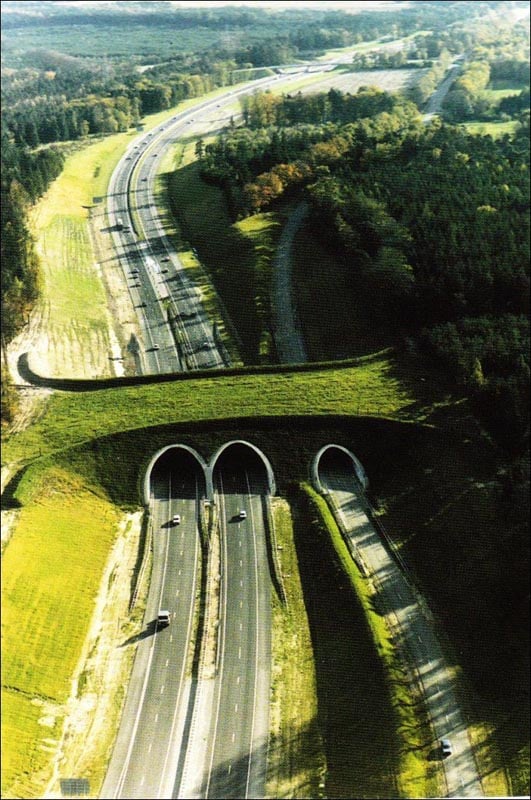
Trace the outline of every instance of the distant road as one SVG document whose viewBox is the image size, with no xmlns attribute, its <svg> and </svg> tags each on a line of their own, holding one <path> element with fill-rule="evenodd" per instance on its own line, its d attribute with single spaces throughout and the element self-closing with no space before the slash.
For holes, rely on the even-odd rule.
<svg viewBox="0 0 531 800">
<path fill-rule="evenodd" d="M 464 54 L 455 59 L 447 74 L 441 83 L 428 100 L 423 117 L 424 124 L 431 122 L 433 118 L 439 114 L 444 100 L 452 84 L 456 79 L 463 67 L 464 63 Z"/>
</svg>

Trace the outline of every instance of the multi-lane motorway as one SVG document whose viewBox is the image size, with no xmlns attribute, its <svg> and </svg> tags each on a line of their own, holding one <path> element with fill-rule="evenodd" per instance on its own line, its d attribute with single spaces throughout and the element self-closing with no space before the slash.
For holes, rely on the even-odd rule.
<svg viewBox="0 0 531 800">
<path fill-rule="evenodd" d="M 294 76 L 277 76 L 257 80 L 244 87 L 229 91 L 225 95 L 199 103 L 190 110 L 177 113 L 170 119 L 136 138 L 118 164 L 110 180 L 107 201 L 108 232 L 112 237 L 138 319 L 140 341 L 135 351 L 137 371 L 145 373 L 162 373 L 227 366 L 230 358 L 204 308 L 198 288 L 189 277 L 165 232 L 157 211 L 154 195 L 155 178 L 167 150 L 179 137 L 190 133 L 190 124 L 196 126 L 207 121 L 213 113 L 220 114 L 224 107 L 233 105 L 239 96 L 267 87 L 280 81 L 291 82 Z"/>
<path fill-rule="evenodd" d="M 230 798 L 265 797 L 265 778 L 268 732 L 268 716 L 270 681 L 270 584 L 264 524 L 263 498 L 268 491 L 261 471 L 254 468 L 252 461 L 245 464 L 245 455 L 241 453 L 232 463 L 225 463 L 217 472 L 217 494 L 221 518 L 222 540 L 220 660 L 213 695 L 214 703 L 201 796 L 207 798 Z M 240 511 L 245 511 L 245 519 L 240 518 Z"/>
<path fill-rule="evenodd" d="M 159 458 L 151 478 L 151 503 L 153 566 L 149 598 L 142 632 L 123 645 L 139 643 L 117 740 L 102 791 L 101 798 L 158 798 L 179 797 L 224 798 L 265 797 L 270 681 L 270 581 L 263 509 L 269 489 L 263 467 L 253 452 L 237 445 L 221 460 L 215 472 L 216 498 L 220 516 L 221 549 L 220 570 L 219 637 L 215 675 L 206 680 L 192 670 L 193 656 L 198 653 L 196 605 L 198 596 L 200 551 L 200 511 L 205 499 L 205 480 L 201 467 L 168 451 Z M 161 608 L 171 612 L 170 626 L 157 628 L 156 617 Z"/>
<path fill-rule="evenodd" d="M 199 507 L 205 494 L 204 478 L 200 470 L 182 469 L 167 460 L 152 477 L 151 513 L 153 564 L 150 589 L 143 628 L 140 634 L 124 642 L 123 646 L 138 645 L 120 729 L 101 794 L 101 798 L 148 798 L 171 797 L 178 769 L 190 687 L 189 677 L 195 602 L 198 579 L 200 547 L 198 520 Z M 156 618 L 160 609 L 170 609 L 172 616 L 170 626 L 157 629 Z M 180 514 L 180 523 L 175 525 L 172 521 L 175 514 Z"/>
</svg>

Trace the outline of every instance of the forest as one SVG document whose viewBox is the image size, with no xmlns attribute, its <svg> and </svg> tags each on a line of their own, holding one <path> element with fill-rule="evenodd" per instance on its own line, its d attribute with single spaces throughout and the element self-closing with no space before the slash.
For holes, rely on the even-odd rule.
<svg viewBox="0 0 531 800">
<path fill-rule="evenodd" d="M 482 20 L 501 5 L 493 1 L 474 3 L 420 2 L 392 13 L 289 10 L 274 14 L 261 8 L 178 9 L 165 2 L 142 4 L 125 2 L 96 10 L 45 3 L 3 3 L 2 100 L 2 339 L 8 343 L 24 325 L 39 290 L 38 261 L 26 221 L 27 211 L 62 169 L 64 145 L 133 128 L 148 114 L 177 106 L 182 101 L 236 81 L 237 70 L 319 55 L 327 48 L 409 37 L 409 45 L 395 53 L 380 50 L 354 56 L 349 69 L 367 68 L 368 86 L 353 97 L 336 91 L 305 97 L 258 94 L 243 101 L 243 124 L 233 122 L 215 144 L 196 144 L 204 178 L 222 185 L 233 219 L 305 196 L 316 215 L 331 222 L 323 233 L 328 245 L 352 264 L 353 276 L 363 276 L 378 324 L 396 327 L 401 337 L 435 356 L 476 399 L 488 418 L 513 440 L 521 434 L 524 366 L 521 358 L 494 358 L 485 352 L 489 320 L 501 320 L 495 342 L 505 341 L 527 309 L 528 206 L 529 44 L 525 27 L 502 22 L 494 29 Z M 452 124 L 472 119 L 513 119 L 519 128 L 515 137 L 495 143 L 489 138 L 474 138 L 446 125 L 423 130 L 419 114 L 455 56 L 466 51 L 469 57 L 447 98 L 443 117 Z M 371 68 L 399 68 L 405 64 L 423 67 L 423 77 L 404 97 L 370 89 Z M 497 81 L 522 83 L 521 90 L 493 99 L 485 89 Z M 113 37 L 126 30 L 132 46 L 126 54 L 113 51 Z M 80 54 L 79 41 L 92 42 L 92 53 Z M 462 326 L 466 320 L 477 320 L 481 334 Z M 138 50 L 136 35 L 149 44 L 150 51 Z M 109 44 L 103 60 L 97 42 Z M 508 422 L 509 408 L 514 408 L 514 425 Z M 167 52 L 164 41 L 174 42 Z"/>
<path fill-rule="evenodd" d="M 517 135 L 499 140 L 471 135 L 458 126 L 441 123 L 423 126 L 416 106 L 407 99 L 367 87 L 352 97 L 332 89 L 326 94 L 277 97 L 261 92 L 241 101 L 245 127 L 226 132 L 212 145 L 198 141 L 197 152 L 205 180 L 217 182 L 223 189 L 235 220 L 287 201 L 306 200 L 310 205 L 314 232 L 351 272 L 352 304 L 358 303 L 360 283 L 375 326 L 390 328 L 398 340 L 426 358 L 436 359 L 452 381 L 471 397 L 484 423 L 502 445 L 512 452 L 524 452 L 528 442 L 529 369 L 529 128 L 522 124 Z"/>
</svg>

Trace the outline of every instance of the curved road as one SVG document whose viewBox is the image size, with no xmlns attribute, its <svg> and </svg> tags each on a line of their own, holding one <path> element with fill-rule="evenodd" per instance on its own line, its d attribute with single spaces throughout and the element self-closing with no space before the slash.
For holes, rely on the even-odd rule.
<svg viewBox="0 0 531 800">
<path fill-rule="evenodd" d="M 170 119 L 135 139 L 119 162 L 111 177 L 107 198 L 108 227 L 129 288 L 131 299 L 137 314 L 142 341 L 137 352 L 137 369 L 149 373 L 164 373 L 229 365 L 228 355 L 214 333 L 213 326 L 203 307 L 198 289 L 189 277 L 165 232 L 154 201 L 153 186 L 158 169 L 167 150 L 179 137 L 190 132 L 190 125 L 210 122 L 211 113 L 232 105 L 239 96 L 282 82 L 293 82 L 293 76 L 276 76 L 260 79 L 207 101 L 199 102 L 190 110 L 175 113 Z"/>
</svg>

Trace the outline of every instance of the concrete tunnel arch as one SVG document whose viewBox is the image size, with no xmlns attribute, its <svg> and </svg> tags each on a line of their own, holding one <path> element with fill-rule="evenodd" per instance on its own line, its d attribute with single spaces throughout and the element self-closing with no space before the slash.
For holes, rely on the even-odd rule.
<svg viewBox="0 0 531 800">
<path fill-rule="evenodd" d="M 144 498 L 144 504 L 148 507 L 150 499 L 150 493 L 151 477 L 153 469 L 161 457 L 167 452 L 172 449 L 183 450 L 190 454 L 197 462 L 200 467 L 205 478 L 206 494 L 210 499 L 213 495 L 213 491 L 210 477 L 211 473 L 205 460 L 192 448 L 187 445 L 177 443 L 163 447 L 154 454 L 149 463 L 145 473 L 143 490 Z"/>
<path fill-rule="evenodd" d="M 253 444 L 244 440 L 233 440 L 221 446 L 212 457 L 208 466 L 208 478 L 207 485 L 213 488 L 213 477 L 215 468 L 218 461 L 222 454 L 230 447 L 236 445 L 247 447 L 259 457 L 263 464 L 266 470 L 269 493 L 272 495 L 276 495 L 276 483 L 273 470 L 269 461 L 263 452 Z M 213 500 L 213 491 L 211 497 Z"/>
<path fill-rule="evenodd" d="M 322 447 L 314 458 L 312 465 L 312 481 L 314 486 L 318 492 L 323 493 L 326 491 L 322 485 L 319 476 L 319 463 L 324 453 L 331 449 L 335 449 L 340 451 L 349 457 L 352 462 L 354 471 L 357 478 L 363 489 L 367 488 L 369 482 L 366 473 L 362 464 L 351 451 L 341 445 L 333 444 L 329 444 Z"/>
</svg>

